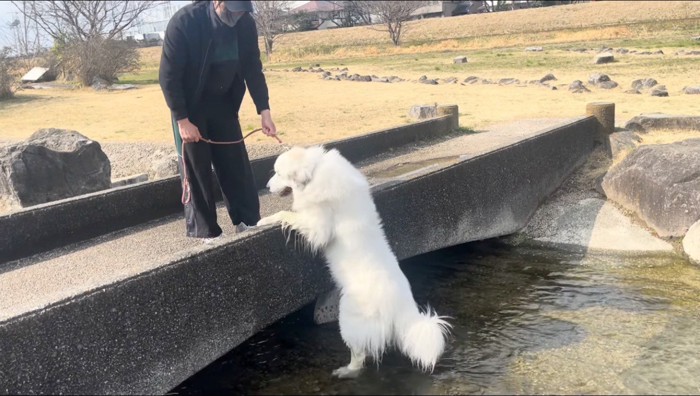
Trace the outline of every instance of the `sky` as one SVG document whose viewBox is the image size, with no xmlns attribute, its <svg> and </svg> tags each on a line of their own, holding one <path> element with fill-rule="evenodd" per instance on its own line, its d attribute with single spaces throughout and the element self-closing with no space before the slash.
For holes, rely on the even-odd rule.
<svg viewBox="0 0 700 396">
<path fill-rule="evenodd" d="M 7 25 L 12 22 L 16 8 L 8 1 L 0 1 L 0 47 L 7 45 L 11 42 L 10 37 L 9 37 L 11 33 Z"/>
<path fill-rule="evenodd" d="M 20 15 L 14 5 L 9 1 L 0 1 L 0 48 L 4 46 L 11 45 L 14 41 L 12 37 L 12 33 L 8 26 L 13 20 Z M 182 0 L 178 1 L 170 1 L 177 8 L 179 8 L 190 3 L 190 0 Z M 294 7 L 301 5 L 308 1 L 292 1 Z"/>
</svg>

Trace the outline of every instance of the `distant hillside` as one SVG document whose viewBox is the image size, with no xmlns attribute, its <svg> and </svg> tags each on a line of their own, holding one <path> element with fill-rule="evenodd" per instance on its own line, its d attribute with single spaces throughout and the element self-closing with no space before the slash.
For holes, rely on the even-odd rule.
<svg viewBox="0 0 700 396">
<path fill-rule="evenodd" d="M 542 42 L 563 42 L 644 36 L 671 29 L 694 30 L 696 35 L 700 34 L 700 1 L 598 1 L 588 3 L 442 18 L 428 19 L 409 23 L 403 38 L 402 48 L 394 48 L 389 39 L 388 34 L 368 27 L 359 27 L 295 33 L 282 36 L 275 43 L 274 62 L 319 57 L 334 57 L 379 55 L 389 53 L 407 53 L 529 44 L 533 41 Z M 543 32 L 561 32 L 560 34 L 536 35 Z"/>
<path fill-rule="evenodd" d="M 410 22 L 403 37 L 403 45 L 397 48 L 392 45 L 388 33 L 365 26 L 360 27 L 293 33 L 281 36 L 275 41 L 274 62 L 281 62 L 326 59 L 336 59 L 445 51 L 453 51 L 560 43 L 591 42 L 591 47 L 597 41 L 613 39 L 658 38 L 683 35 L 688 37 L 700 35 L 700 1 L 598 1 L 587 3 L 443 18 L 436 18 Z M 160 57 L 160 46 L 141 49 L 143 71 L 157 67 Z M 265 47 L 260 40 L 261 51 Z"/>
</svg>

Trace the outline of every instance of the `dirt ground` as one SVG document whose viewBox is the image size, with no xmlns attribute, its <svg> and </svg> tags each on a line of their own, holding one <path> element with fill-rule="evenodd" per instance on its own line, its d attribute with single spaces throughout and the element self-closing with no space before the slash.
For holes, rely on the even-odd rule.
<svg viewBox="0 0 700 396">
<path fill-rule="evenodd" d="M 681 94 L 682 88 L 695 82 L 696 76 L 671 74 L 662 71 L 633 74 L 620 65 L 603 66 L 598 69 L 609 74 L 621 86 L 611 91 L 590 87 L 591 93 L 573 94 L 566 89 L 569 83 L 577 79 L 587 82 L 589 73 L 564 70 L 549 70 L 559 79 L 556 83 L 557 91 L 535 86 L 461 85 L 429 85 L 408 81 L 396 83 L 380 83 L 321 80 L 317 73 L 268 72 L 272 113 L 283 141 L 290 144 L 311 144 L 357 135 L 410 122 L 408 111 L 413 104 L 458 104 L 460 111 L 460 125 L 469 128 L 478 129 L 493 123 L 529 118 L 564 117 L 584 114 L 586 102 L 609 101 L 616 103 L 618 124 L 641 113 L 655 112 L 700 114 L 700 103 L 695 96 Z M 158 85 L 147 85 L 131 91 L 111 92 L 95 92 L 88 88 L 74 91 L 29 90 L 20 92 L 17 99 L 0 104 L 0 126 L 4 140 L 22 140 L 38 129 L 48 127 L 72 129 L 100 142 L 172 142 L 172 134 L 168 111 Z M 633 95 L 624 93 L 634 79 L 652 76 L 668 87 L 670 97 L 653 97 L 647 94 Z M 545 70 L 533 71 L 494 70 L 489 72 L 479 73 L 479 77 L 495 79 L 509 77 L 525 80 L 538 79 L 546 74 Z M 251 100 L 246 96 L 240 113 L 242 128 L 246 131 L 259 127 L 259 120 Z M 375 67 L 359 65 L 350 69 L 351 73 L 386 75 Z M 430 74 L 430 78 L 455 76 L 462 80 L 470 74 L 435 72 Z M 264 135 L 255 134 L 248 144 L 270 143 Z M 402 78 L 417 80 L 420 75 L 414 74 L 402 75 L 392 72 Z"/>
<path fill-rule="evenodd" d="M 700 84 L 697 72 L 700 56 L 677 55 L 678 51 L 700 50 L 700 40 L 695 40 L 700 24 L 700 2 L 649 2 L 594 2 L 575 5 L 417 21 L 410 24 L 402 48 L 386 47 L 388 38 L 369 28 L 354 28 L 283 35 L 275 46 L 280 56 L 265 65 L 271 100 L 271 110 L 282 140 L 287 144 L 313 144 L 355 136 L 412 122 L 407 113 L 411 106 L 419 104 L 455 104 L 460 107 L 460 126 L 478 131 L 491 124 L 532 118 L 569 117 L 584 114 L 586 103 L 598 101 L 615 102 L 618 125 L 641 113 L 658 112 L 695 115 L 700 114 L 700 96 L 682 94 L 683 87 Z M 172 150 L 173 143 L 169 114 L 157 82 L 160 47 L 142 49 L 141 70 L 121 79 L 140 83 L 135 90 L 109 92 L 80 89 L 20 90 L 14 99 L 0 102 L 0 145 L 25 139 L 38 129 L 51 127 L 75 130 L 101 143 L 113 162 L 114 178 L 143 172 L 151 155 L 158 150 Z M 392 83 L 336 81 L 322 81 L 320 73 L 297 73 L 288 71 L 295 66 L 307 67 L 317 63 L 326 70 L 347 68 L 349 73 L 397 76 L 407 81 Z M 633 80 L 652 77 L 668 88 L 669 97 L 626 94 Z M 643 51 L 664 51 L 663 55 L 615 54 L 616 62 L 595 66 L 592 61 L 599 47 L 609 47 Z M 273 153 L 280 149 L 274 141 L 257 133 L 246 141 L 252 157 Z M 246 96 L 239 114 L 244 132 L 257 128 L 260 122 L 250 98 Z M 522 84 L 509 85 L 459 84 L 468 76 L 492 79 L 517 78 Z M 609 90 L 597 88 L 587 82 L 592 73 L 606 73 L 620 86 Z M 416 82 L 422 75 L 431 78 L 457 77 L 458 84 L 427 85 Z M 537 80 L 549 73 L 554 74 L 558 80 L 550 83 L 556 90 L 523 83 L 529 80 Z M 592 92 L 578 94 L 570 93 L 567 86 L 574 80 L 582 80 Z M 468 64 L 455 65 L 451 60 L 458 55 L 468 56 Z M 544 46 L 543 52 L 524 52 L 526 46 Z M 572 48 L 588 48 L 588 53 L 571 52 Z"/>
</svg>

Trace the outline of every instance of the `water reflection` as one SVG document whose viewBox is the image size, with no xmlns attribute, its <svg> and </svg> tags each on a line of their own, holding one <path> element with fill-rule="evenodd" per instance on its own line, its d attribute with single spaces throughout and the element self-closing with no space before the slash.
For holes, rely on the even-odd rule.
<svg viewBox="0 0 700 396">
<path fill-rule="evenodd" d="M 172 391 L 179 394 L 237 393 L 258 394 L 384 394 L 585 393 L 607 394 L 630 393 L 700 393 L 700 344 L 697 337 L 700 300 L 700 270 L 683 260 L 667 257 L 640 258 L 594 257 L 534 248 L 512 247 L 492 241 L 466 245 L 406 260 L 402 265 L 419 303 L 430 302 L 441 314 L 453 316 L 454 333 L 446 354 L 432 375 L 423 374 L 411 367 L 408 360 L 397 353 L 388 353 L 379 367 L 370 365 L 359 379 L 342 381 L 331 378 L 330 370 L 347 363 L 348 351 L 340 338 L 336 324 L 317 326 L 311 322 L 310 306 L 271 326 Z"/>
</svg>

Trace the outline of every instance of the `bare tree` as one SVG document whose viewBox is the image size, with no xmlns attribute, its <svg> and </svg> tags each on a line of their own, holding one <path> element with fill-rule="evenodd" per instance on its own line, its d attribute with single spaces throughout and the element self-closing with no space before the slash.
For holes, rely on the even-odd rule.
<svg viewBox="0 0 700 396">
<path fill-rule="evenodd" d="M 163 3 L 159 1 L 112 1 L 90 0 L 81 1 L 59 0 L 47 1 L 11 1 L 21 14 L 34 23 L 54 40 L 54 49 L 58 57 L 58 61 L 63 64 L 69 74 L 77 76 L 84 85 L 90 85 L 96 77 L 109 81 L 115 81 L 118 73 L 134 69 L 137 64 L 138 54 L 135 48 L 123 46 L 117 42 L 123 31 L 136 23 L 141 14 Z"/>
<path fill-rule="evenodd" d="M 351 27 L 366 24 L 370 24 L 371 20 L 370 17 L 361 6 L 361 2 L 349 0 L 343 0 L 339 1 L 327 1 L 333 6 L 332 9 L 327 12 L 328 16 L 327 20 L 339 27 Z"/>
<path fill-rule="evenodd" d="M 266 55 L 268 60 L 272 59 L 274 41 L 279 37 L 287 32 L 296 30 L 289 15 L 289 11 L 292 5 L 292 1 L 263 0 L 265 1 L 253 1 L 255 10 L 254 15 L 259 33 L 264 39 Z"/>
<path fill-rule="evenodd" d="M 289 15 L 289 24 L 293 26 L 295 31 L 305 31 L 318 29 L 322 25 L 328 21 L 337 27 L 349 27 L 368 24 L 369 18 L 365 18 L 362 14 L 362 10 L 357 6 L 358 1 L 343 1 L 329 1 L 323 2 L 324 6 L 317 11 L 308 11 L 294 12 Z"/>
<path fill-rule="evenodd" d="M 384 27 L 376 29 L 389 32 L 392 41 L 395 46 L 399 46 L 401 42 L 401 36 L 405 29 L 405 23 L 411 19 L 414 12 L 429 3 L 425 1 L 355 1 L 355 6 L 359 7 L 362 11 L 361 15 L 369 19 L 369 23 L 373 22 L 372 18 L 376 18 L 379 25 Z"/>
<path fill-rule="evenodd" d="M 7 26 L 11 33 L 11 39 L 7 41 L 13 48 L 15 54 L 21 58 L 26 58 L 30 56 L 34 56 L 41 52 L 41 36 L 38 25 L 28 18 L 24 12 L 20 12 L 21 16 L 15 19 Z M 25 11 L 30 7 L 30 1 L 20 1 L 15 5 Z"/>
<path fill-rule="evenodd" d="M 30 30 L 29 23 L 28 25 L 26 16 L 23 21 L 16 19 L 11 22 L 9 26 L 13 33 L 12 35 L 14 40 L 14 50 L 18 56 L 26 56 L 35 51 L 30 50 L 30 47 L 35 47 L 31 44 L 33 40 L 30 37 Z"/>
<path fill-rule="evenodd" d="M 504 11 L 508 9 L 507 4 L 510 1 L 506 0 L 486 0 L 485 2 L 484 0 L 484 5 L 487 12 L 495 12 Z"/>
<path fill-rule="evenodd" d="M 9 56 L 11 49 L 9 46 L 4 48 L 0 49 L 0 100 L 8 99 L 13 97 L 17 86 L 17 80 L 13 70 L 14 68 L 13 61 Z"/>
<path fill-rule="evenodd" d="M 141 14 L 163 3 L 159 1 L 128 1 L 124 0 L 116 1 L 89 0 L 81 1 L 60 0 L 42 1 L 16 1 L 11 1 L 19 11 L 28 18 L 38 24 L 39 27 L 54 39 L 86 41 L 95 38 L 110 40 L 116 38 L 123 31 L 134 24 Z"/>
</svg>

